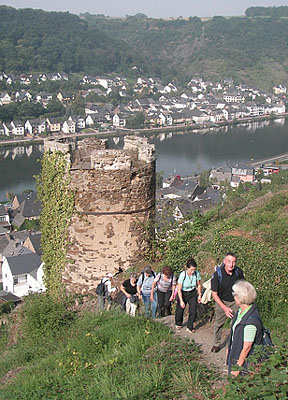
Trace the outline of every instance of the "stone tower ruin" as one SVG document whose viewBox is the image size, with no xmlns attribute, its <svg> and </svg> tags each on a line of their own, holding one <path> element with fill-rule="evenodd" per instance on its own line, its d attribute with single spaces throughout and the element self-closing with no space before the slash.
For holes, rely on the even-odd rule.
<svg viewBox="0 0 288 400">
<path fill-rule="evenodd" d="M 71 187 L 76 191 L 75 204 L 75 211 L 69 229 L 69 243 L 68 256 L 71 261 L 66 268 L 63 274 L 63 280 L 68 291 L 80 293 L 85 293 L 92 290 L 97 286 L 99 279 L 109 272 L 115 273 L 119 268 L 126 269 L 142 258 L 147 248 L 147 225 L 154 220 L 155 204 L 155 150 L 154 145 L 149 144 L 146 138 L 134 136 L 125 136 L 123 150 L 107 149 L 107 141 L 95 138 L 84 139 L 75 146 L 60 140 L 45 140 L 44 150 L 60 151 L 66 155 L 67 160 L 70 164 L 71 178 Z"/>
</svg>

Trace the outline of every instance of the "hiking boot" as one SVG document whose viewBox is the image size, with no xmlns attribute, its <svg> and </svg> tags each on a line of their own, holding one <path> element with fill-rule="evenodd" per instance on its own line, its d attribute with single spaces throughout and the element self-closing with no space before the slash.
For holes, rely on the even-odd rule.
<svg viewBox="0 0 288 400">
<path fill-rule="evenodd" d="M 182 327 L 182 326 L 175 325 L 177 326 L 175 326 L 176 330 L 176 331 L 180 331 Z"/>
<path fill-rule="evenodd" d="M 211 352 L 213 352 L 217 353 L 221 350 L 219 346 L 214 346 L 211 348 Z"/>
<path fill-rule="evenodd" d="M 188 327 L 186 330 L 188 333 L 195 333 L 195 329 L 190 330 Z"/>
</svg>

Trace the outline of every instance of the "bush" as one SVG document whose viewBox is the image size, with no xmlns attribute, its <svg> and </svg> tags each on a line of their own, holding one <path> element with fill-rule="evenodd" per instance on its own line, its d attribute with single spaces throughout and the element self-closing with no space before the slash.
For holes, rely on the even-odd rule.
<svg viewBox="0 0 288 400">
<path fill-rule="evenodd" d="M 220 390 L 221 398 L 225 398 L 225 400 L 244 399 L 254 400 L 263 399 L 283 399 L 287 398 L 288 383 L 287 368 L 288 353 L 287 346 L 280 346 L 275 349 L 268 360 L 264 362 L 260 366 L 256 364 L 252 369 L 252 373 L 244 377 L 232 378 L 233 377 L 228 378 L 229 382 L 227 386 Z"/>
<path fill-rule="evenodd" d="M 58 300 L 52 299 L 48 294 L 31 294 L 25 298 L 23 309 L 23 325 L 22 325 L 24 337 L 37 338 L 37 337 L 55 335 L 64 327 L 70 324 L 70 323 L 74 318 L 74 313 L 67 309 L 69 305 L 69 299 L 65 298 Z"/>
<path fill-rule="evenodd" d="M 5 314 L 7 314 L 11 312 L 15 307 L 15 305 L 13 301 L 10 301 L 6 302 L 0 305 L 0 315 Z"/>
</svg>

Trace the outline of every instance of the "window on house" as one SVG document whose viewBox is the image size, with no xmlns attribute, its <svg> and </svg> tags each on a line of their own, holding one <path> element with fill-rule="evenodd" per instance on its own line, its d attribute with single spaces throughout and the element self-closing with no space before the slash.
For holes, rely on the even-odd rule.
<svg viewBox="0 0 288 400">
<path fill-rule="evenodd" d="M 14 285 L 17 285 L 19 281 L 18 282 L 18 278 L 14 278 L 13 281 Z"/>
</svg>

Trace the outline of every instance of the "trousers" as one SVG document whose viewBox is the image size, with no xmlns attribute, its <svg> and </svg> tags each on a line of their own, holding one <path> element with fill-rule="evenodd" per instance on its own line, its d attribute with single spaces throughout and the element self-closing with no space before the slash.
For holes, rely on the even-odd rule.
<svg viewBox="0 0 288 400">
<path fill-rule="evenodd" d="M 194 290 L 190 291 L 182 291 L 182 295 L 184 303 L 186 308 L 187 302 L 189 306 L 189 313 L 187 325 L 187 328 L 192 331 L 193 327 L 196 318 L 197 296 L 197 292 L 195 288 Z M 182 326 L 183 320 L 184 310 L 180 305 L 180 301 L 178 297 L 177 301 L 175 319 L 175 324 L 178 326 Z"/>
<path fill-rule="evenodd" d="M 223 327 L 225 322 L 227 319 L 227 317 L 224 312 L 222 308 L 216 303 L 215 304 L 215 316 L 214 331 L 213 346 L 218 347 L 221 345 L 221 340 Z M 221 300 L 223 303 L 234 311 L 234 313 L 238 311 L 239 306 L 236 305 L 235 301 L 231 302 Z"/>
<path fill-rule="evenodd" d="M 163 317 L 170 315 L 171 315 L 171 303 L 169 300 L 172 294 L 172 290 L 166 291 L 168 292 L 163 292 L 158 289 L 157 293 L 160 316 Z"/>
</svg>

